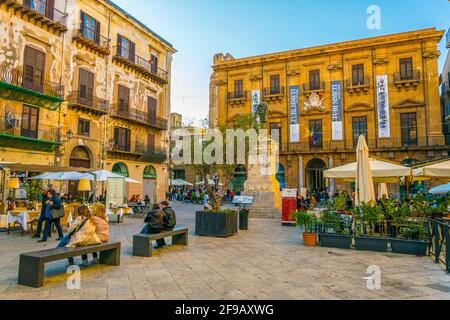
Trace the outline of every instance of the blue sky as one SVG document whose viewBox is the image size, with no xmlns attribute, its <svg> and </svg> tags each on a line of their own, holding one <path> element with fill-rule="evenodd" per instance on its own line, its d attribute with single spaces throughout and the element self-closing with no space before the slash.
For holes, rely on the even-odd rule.
<svg viewBox="0 0 450 320">
<path fill-rule="evenodd" d="M 443 29 L 450 27 L 450 2 L 446 0 L 342 0 L 338 1 L 324 0 L 226 0 L 115 0 L 116 3 L 174 45 L 178 52 L 174 57 L 172 80 L 172 111 L 181 113 L 185 119 L 202 119 L 208 115 L 208 107 L 209 81 L 213 55 L 220 52 L 230 53 L 235 57 L 243 57 L 312 46 L 432 27 Z M 369 5 L 378 5 L 381 10 L 381 30 L 368 30 L 366 22 L 369 15 L 366 12 Z M 443 39 L 440 48 L 442 53 L 440 61 L 441 69 L 447 53 Z"/>
</svg>

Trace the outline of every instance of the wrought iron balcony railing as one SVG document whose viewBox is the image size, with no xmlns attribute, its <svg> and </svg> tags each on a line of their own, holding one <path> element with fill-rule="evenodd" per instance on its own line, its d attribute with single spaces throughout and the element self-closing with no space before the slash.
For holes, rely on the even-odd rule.
<svg viewBox="0 0 450 320">
<path fill-rule="evenodd" d="M 128 107 L 129 106 L 119 104 L 115 104 L 111 111 L 111 116 L 116 117 L 135 122 L 145 125 L 163 130 L 168 130 L 168 122 L 166 119 L 158 117 L 154 117 L 147 113 L 137 109 Z"/>
<path fill-rule="evenodd" d="M 264 97 L 279 96 L 284 96 L 285 92 L 285 87 L 283 86 L 277 86 L 279 87 L 274 87 L 264 88 L 263 91 Z"/>
<path fill-rule="evenodd" d="M 37 74 L 31 75 L 24 74 L 22 70 L 18 69 L 14 69 L 5 65 L 0 66 L 0 82 L 8 83 L 9 84 L 52 96 L 60 98 L 64 98 L 64 87 L 63 85 L 46 80 L 43 76 L 38 76 Z"/>
<path fill-rule="evenodd" d="M 104 114 L 108 113 L 109 105 L 109 101 L 95 96 L 90 92 L 73 91 L 69 93 L 68 101 L 68 105 L 74 108 L 78 108 L 97 113 Z"/>
<path fill-rule="evenodd" d="M 370 85 L 370 76 L 366 76 L 362 78 L 353 78 L 347 79 L 345 83 L 346 87 L 348 90 L 361 88 L 364 87 L 369 87 Z"/>
<path fill-rule="evenodd" d="M 73 37 L 72 35 L 73 40 L 78 42 L 93 50 L 101 55 L 105 56 L 110 54 L 110 39 L 101 35 L 99 32 L 85 25 L 77 25 L 74 30 Z"/>
<path fill-rule="evenodd" d="M 0 3 L 4 3 L 7 7 L 7 8 L 11 8 L 15 11 L 22 13 L 22 15 L 27 16 L 31 18 L 35 21 L 47 26 L 61 33 L 67 31 L 67 13 L 64 12 L 58 9 L 48 1 L 42 0 L 0 0 Z"/>
<path fill-rule="evenodd" d="M 25 122 L 19 116 L 9 115 L 10 116 L 0 117 L 0 145 L 3 147 L 7 147 L 26 150 L 36 150 L 50 152 L 52 151 L 60 144 L 59 139 L 58 128 L 54 126 L 38 124 L 32 125 L 31 121 Z"/>
<path fill-rule="evenodd" d="M 307 93 L 319 91 L 324 91 L 325 89 L 325 82 L 321 81 L 323 82 L 311 83 L 307 83 L 303 84 L 303 92 Z"/>
<path fill-rule="evenodd" d="M 227 96 L 228 98 L 228 100 L 246 100 L 248 96 L 248 91 L 236 91 L 232 92 L 228 92 Z"/>
<path fill-rule="evenodd" d="M 420 71 L 416 70 L 415 71 L 404 73 L 394 73 L 394 83 L 412 82 L 416 82 L 420 81 Z"/>
<path fill-rule="evenodd" d="M 168 83 L 168 72 L 160 68 L 153 64 L 148 60 L 141 57 L 130 51 L 130 49 L 124 47 L 119 45 L 112 48 L 115 53 L 114 60 L 124 63 L 129 67 L 134 69 L 148 76 L 160 81 L 164 83 Z"/>
<path fill-rule="evenodd" d="M 168 155 L 167 151 L 161 148 L 153 146 L 147 146 L 146 151 L 145 149 L 144 156 L 140 159 L 143 161 L 153 163 L 157 163 L 159 164 L 164 162 L 168 159 Z"/>
</svg>

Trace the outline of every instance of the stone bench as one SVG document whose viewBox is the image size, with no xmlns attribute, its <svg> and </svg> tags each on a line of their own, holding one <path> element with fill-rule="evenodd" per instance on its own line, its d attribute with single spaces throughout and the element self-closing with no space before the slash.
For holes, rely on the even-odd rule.
<svg viewBox="0 0 450 320">
<path fill-rule="evenodd" d="M 44 268 L 46 263 L 62 260 L 96 252 L 100 252 L 99 262 L 104 265 L 119 266 L 120 264 L 120 258 L 121 242 L 115 243 L 107 243 L 98 245 L 77 247 L 75 248 L 57 248 L 21 254 L 20 256 L 19 269 L 18 284 L 21 285 L 38 288 L 43 286 L 44 282 Z"/>
<path fill-rule="evenodd" d="M 134 235 L 133 240 L 133 256 L 146 257 L 152 257 L 152 241 L 154 240 L 163 239 L 167 237 L 172 237 L 172 244 L 177 245 L 188 245 L 188 228 L 179 228 L 175 228 L 175 229 L 171 231 L 164 231 L 158 234 L 142 234 Z"/>
</svg>

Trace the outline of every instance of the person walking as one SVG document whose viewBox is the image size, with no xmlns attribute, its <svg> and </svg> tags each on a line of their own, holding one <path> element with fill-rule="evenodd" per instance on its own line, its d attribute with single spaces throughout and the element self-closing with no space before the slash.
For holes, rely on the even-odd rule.
<svg viewBox="0 0 450 320">
<path fill-rule="evenodd" d="M 170 202 L 164 201 L 161 203 L 161 207 L 163 215 L 163 231 L 171 231 L 175 228 L 176 224 L 176 215 L 174 211 L 171 207 L 169 203 Z M 165 240 L 163 239 L 158 239 L 157 242 L 157 247 L 155 248 L 160 248 L 166 246 Z"/>
<path fill-rule="evenodd" d="M 45 204 L 48 199 L 47 194 L 48 191 L 46 190 L 42 190 L 42 195 L 41 193 L 42 198 L 42 202 L 41 211 L 38 220 L 37 228 L 35 233 L 33 236 L 33 238 L 40 238 L 41 236 L 43 222 L 45 221 Z M 51 234 L 46 235 L 49 236 L 51 236 Z"/>
<path fill-rule="evenodd" d="M 49 234 L 51 231 L 52 222 L 54 224 L 57 230 L 58 234 L 58 241 L 63 239 L 64 235 L 60 224 L 60 220 L 64 215 L 64 209 L 61 200 L 56 195 L 56 190 L 49 190 L 47 193 L 48 200 L 46 200 L 45 205 L 44 211 L 45 221 L 45 226 L 44 233 L 42 239 L 37 242 L 46 242 Z"/>
</svg>

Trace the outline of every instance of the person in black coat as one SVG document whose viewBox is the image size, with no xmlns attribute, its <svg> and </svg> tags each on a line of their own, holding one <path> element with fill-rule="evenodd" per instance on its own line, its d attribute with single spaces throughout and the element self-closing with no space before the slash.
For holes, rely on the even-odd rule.
<svg viewBox="0 0 450 320">
<path fill-rule="evenodd" d="M 142 229 L 141 233 L 146 234 L 156 234 L 160 233 L 163 229 L 163 212 L 162 212 L 159 204 L 155 204 L 152 209 L 148 211 L 144 220 L 146 224 L 144 228 Z"/>
<path fill-rule="evenodd" d="M 176 215 L 174 211 L 171 207 L 169 203 L 170 202 L 164 201 L 161 203 L 161 207 L 163 214 L 163 230 L 166 231 L 171 231 L 175 228 L 176 224 Z M 158 239 L 157 242 L 157 248 L 160 248 L 166 246 L 166 244 L 164 239 Z"/>
<path fill-rule="evenodd" d="M 42 226 L 45 220 L 45 206 L 48 199 L 49 199 L 47 195 L 47 190 L 42 190 L 42 203 L 41 212 L 39 216 L 38 221 L 37 228 L 35 233 L 33 236 L 33 238 L 41 238 Z M 50 236 L 51 236 L 51 234 L 47 235 Z"/>
</svg>

